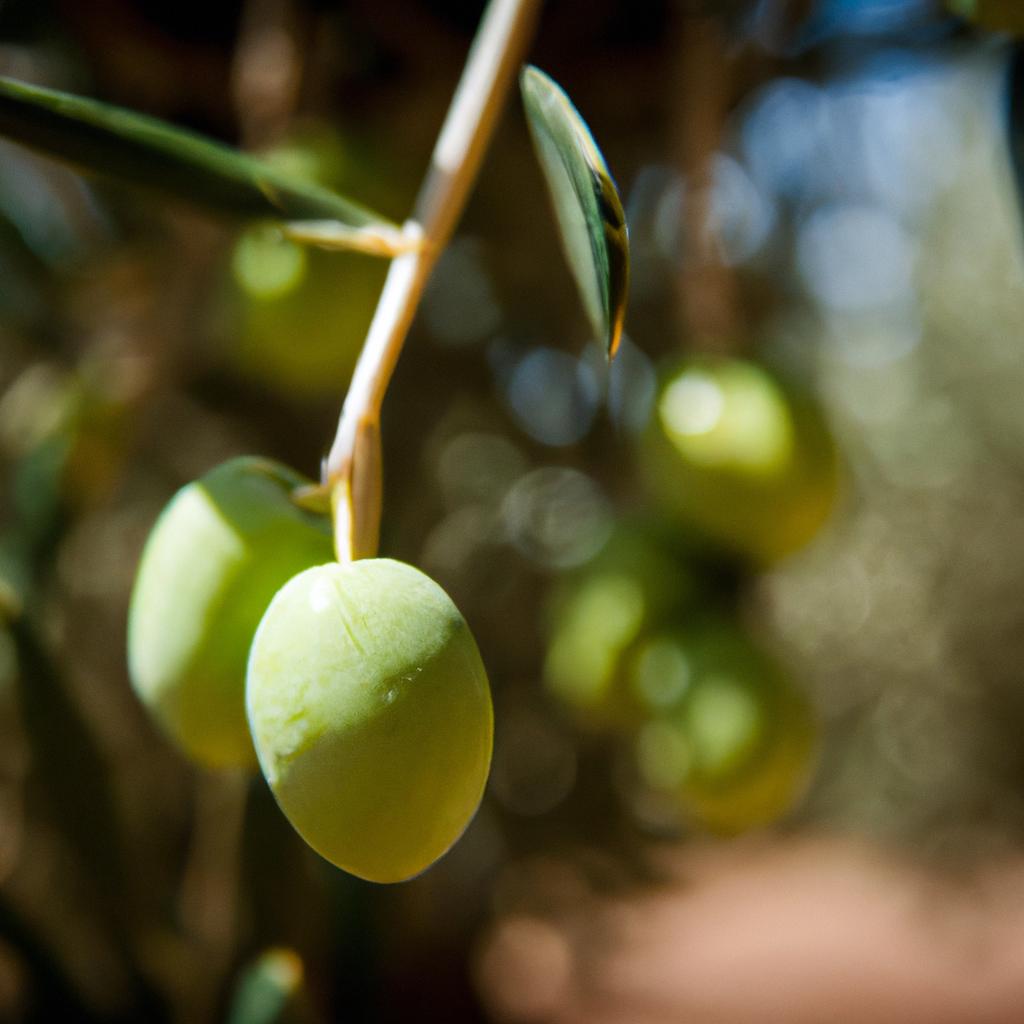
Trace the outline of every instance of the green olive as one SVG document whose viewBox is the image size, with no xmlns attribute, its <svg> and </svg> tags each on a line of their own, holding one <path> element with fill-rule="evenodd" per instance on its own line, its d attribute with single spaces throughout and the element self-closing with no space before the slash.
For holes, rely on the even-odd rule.
<svg viewBox="0 0 1024 1024">
<path fill-rule="evenodd" d="M 230 357 L 241 374 L 279 391 L 303 397 L 335 393 L 350 377 L 380 294 L 386 272 L 386 261 L 370 259 L 362 254 L 327 252 L 302 246 L 278 235 L 272 227 L 256 226 L 241 235 L 232 254 L 232 277 L 223 296 L 231 324 Z"/>
<path fill-rule="evenodd" d="M 462 615 L 442 588 L 415 568 L 386 558 L 314 567 L 291 579 L 275 596 L 256 631 L 247 668 L 246 704 L 259 762 L 283 812 L 306 841 L 327 860 L 353 874 L 375 882 L 398 882 L 422 872 L 444 853 L 466 828 L 482 798 L 492 750 L 493 717 L 488 681 L 476 644 Z"/>
<path fill-rule="evenodd" d="M 642 459 L 651 491 L 703 535 L 762 564 L 771 564 L 802 547 L 816 534 L 834 508 L 838 486 L 838 462 L 835 446 L 817 407 L 808 398 L 786 388 L 763 368 L 737 359 L 699 359 L 678 365 L 662 379 L 650 428 L 644 438 Z"/>
<path fill-rule="evenodd" d="M 636 737 L 640 773 L 653 788 L 673 794 L 687 814 L 709 830 L 730 835 L 767 824 L 788 811 L 809 778 L 816 733 L 815 719 L 808 699 L 779 666 L 729 622 L 711 620 L 672 634 L 664 634 L 651 646 L 645 669 L 648 688 L 665 683 L 656 693 L 669 692 L 668 682 L 654 678 L 656 673 L 675 675 L 683 682 L 673 688 L 679 699 L 653 716 Z"/>
<path fill-rule="evenodd" d="M 245 669 L 251 641 L 263 613 L 277 589 L 299 571 L 334 558 L 329 520 L 300 508 L 292 499 L 294 488 L 310 482 L 281 464 L 260 458 L 242 457 L 226 462 L 180 490 L 161 514 L 146 543 L 132 594 L 128 627 L 128 661 L 133 687 L 166 732 L 190 758 L 208 767 L 251 766 L 255 760 L 244 707 Z"/>
<path fill-rule="evenodd" d="M 221 293 L 220 317 L 229 360 L 242 376 L 282 393 L 301 398 L 334 397 L 350 378 L 382 290 L 388 262 L 359 253 L 326 251 L 285 239 L 276 225 L 255 225 L 242 232 L 234 244 Z M 408 184 L 396 175 L 397 164 L 382 166 L 375 151 L 330 123 L 306 121 L 282 144 L 263 154 L 263 158 L 282 171 L 346 194 L 357 195 L 377 209 L 402 209 Z"/>
<path fill-rule="evenodd" d="M 677 530 L 667 533 L 659 523 L 619 524 L 603 550 L 581 570 L 565 578 L 557 587 L 552 603 L 550 637 L 544 667 L 545 683 L 552 694 L 565 705 L 583 726 L 598 731 L 628 731 L 641 723 L 649 710 L 629 679 L 629 665 L 651 630 L 686 613 L 697 594 L 697 581 L 686 551 L 681 549 Z"/>
</svg>

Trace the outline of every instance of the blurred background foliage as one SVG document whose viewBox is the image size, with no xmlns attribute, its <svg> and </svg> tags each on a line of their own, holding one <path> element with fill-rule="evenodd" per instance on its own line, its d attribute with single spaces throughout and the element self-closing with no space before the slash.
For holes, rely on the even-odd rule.
<svg viewBox="0 0 1024 1024">
<path fill-rule="evenodd" d="M 0 1018 L 16 1020 L 482 1020 L 502 1011 L 500 965 L 478 970 L 483 929 L 513 914 L 652 880 L 651 846 L 766 827 L 863 833 L 956 864 L 1024 839 L 1024 627 L 1024 370 L 1019 333 L 1024 304 L 1013 65 L 1013 5 L 894 0 L 594 3 L 549 3 L 530 58 L 562 82 L 599 138 L 625 199 L 635 260 L 626 339 L 611 369 L 588 335 L 518 108 L 506 115 L 458 235 L 438 267 L 386 402 L 383 552 L 424 568 L 449 591 L 472 625 L 494 684 L 497 731 L 492 784 L 473 826 L 445 859 L 415 882 L 389 889 L 356 881 L 322 863 L 289 829 L 262 781 L 192 770 L 143 717 L 125 678 L 124 617 L 139 550 L 156 515 L 175 489 L 232 454 L 262 452 L 315 476 L 384 276 L 384 262 L 301 249 L 258 225 L 243 230 L 75 173 L 0 141 L 0 452 L 4 461 L 0 563 L 7 628 L 0 634 Z M 137 108 L 251 149 L 402 219 L 409 207 L 479 13 L 470 3 L 265 0 L 198 5 L 142 0 L 0 3 L 0 73 Z"/>
</svg>

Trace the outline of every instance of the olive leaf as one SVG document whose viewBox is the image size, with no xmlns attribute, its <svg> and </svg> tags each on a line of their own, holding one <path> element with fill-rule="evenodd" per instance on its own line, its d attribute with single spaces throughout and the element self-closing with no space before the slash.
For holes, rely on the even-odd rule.
<svg viewBox="0 0 1024 1024">
<path fill-rule="evenodd" d="M 628 234 L 622 204 L 606 164 L 588 128 L 567 95 L 550 77 L 531 65 L 521 72 L 520 83 L 530 131 L 552 198 L 563 247 L 593 329 L 604 341 L 609 359 L 615 355 L 621 337 L 629 279 L 629 253 Z"/>
<path fill-rule="evenodd" d="M 156 190 L 227 215 L 294 221 L 334 221 L 338 234 L 352 237 L 352 247 L 374 252 L 389 248 L 379 240 L 400 237 L 400 228 L 381 215 L 326 188 L 291 175 L 230 147 L 148 116 L 83 97 L 0 77 L 0 134 L 85 170 Z"/>
</svg>

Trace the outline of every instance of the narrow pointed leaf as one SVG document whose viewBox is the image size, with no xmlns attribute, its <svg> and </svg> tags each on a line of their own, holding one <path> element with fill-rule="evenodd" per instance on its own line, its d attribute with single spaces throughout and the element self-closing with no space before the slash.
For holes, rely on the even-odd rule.
<svg viewBox="0 0 1024 1024">
<path fill-rule="evenodd" d="M 273 168 L 256 158 L 157 119 L 97 101 L 0 77 L 0 134 L 84 170 L 153 189 L 224 214 L 249 218 L 336 221 L 352 229 L 381 228 L 397 230 L 396 226 L 386 218 L 330 190 Z"/>
<path fill-rule="evenodd" d="M 531 65 L 523 70 L 520 81 L 530 131 L 551 195 L 564 249 L 594 331 L 604 340 L 609 358 L 613 358 L 619 344 L 625 312 L 629 277 L 629 249 L 627 228 L 620 198 L 602 155 L 587 126 L 566 94 L 550 77 Z"/>
</svg>

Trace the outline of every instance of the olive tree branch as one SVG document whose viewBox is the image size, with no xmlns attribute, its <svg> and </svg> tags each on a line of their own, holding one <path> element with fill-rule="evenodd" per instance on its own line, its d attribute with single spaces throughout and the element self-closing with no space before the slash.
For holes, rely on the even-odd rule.
<svg viewBox="0 0 1024 1024">
<path fill-rule="evenodd" d="M 343 406 L 334 442 L 323 464 L 322 479 L 331 492 L 337 554 L 342 561 L 375 555 L 379 531 L 381 492 L 380 412 L 386 390 L 430 273 L 450 237 L 474 181 L 506 95 L 525 52 L 540 5 L 540 0 L 491 0 L 485 12 L 436 144 L 411 217 L 402 230 L 414 247 L 393 259 Z"/>
</svg>

